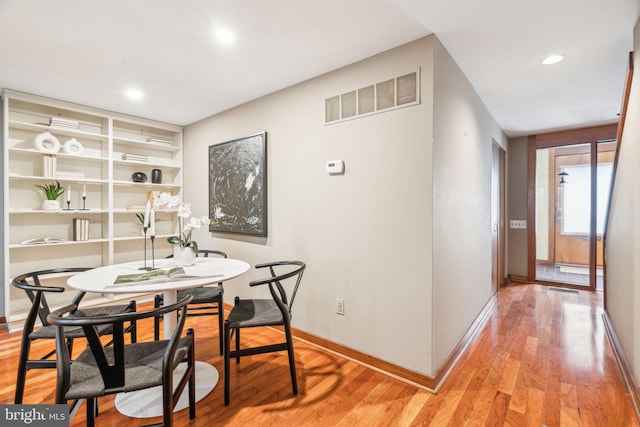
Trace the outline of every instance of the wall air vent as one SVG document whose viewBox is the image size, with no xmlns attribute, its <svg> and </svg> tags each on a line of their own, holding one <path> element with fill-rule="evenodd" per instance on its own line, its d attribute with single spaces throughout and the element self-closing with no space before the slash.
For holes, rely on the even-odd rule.
<svg viewBox="0 0 640 427">
<path fill-rule="evenodd" d="M 340 94 L 325 99 L 325 124 L 331 124 L 382 112 L 419 104 L 420 98 L 419 70 L 394 78 Z"/>
</svg>

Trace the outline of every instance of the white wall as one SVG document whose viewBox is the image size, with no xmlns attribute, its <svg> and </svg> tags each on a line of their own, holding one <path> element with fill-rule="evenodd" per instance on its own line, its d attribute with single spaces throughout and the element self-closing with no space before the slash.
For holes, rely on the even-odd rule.
<svg viewBox="0 0 640 427">
<path fill-rule="evenodd" d="M 432 122 L 432 60 L 433 36 L 400 47 L 347 67 L 251 102 L 189 126 L 184 130 L 185 197 L 197 215 L 208 211 L 207 165 L 208 146 L 263 131 L 268 131 L 268 179 L 269 219 L 267 240 L 226 235 L 209 236 L 202 231 L 196 238 L 200 247 L 221 249 L 252 264 L 266 261 L 292 258 L 305 261 L 308 266 L 294 309 L 293 324 L 297 328 L 426 375 L 432 374 L 431 351 L 431 286 L 432 194 L 431 190 Z M 328 126 L 324 125 L 324 98 L 411 72 L 421 67 L 422 104 Z M 253 272 L 225 286 L 225 299 L 230 303 L 235 295 L 249 296 L 247 281 L 258 276 Z M 346 172 L 343 176 L 329 176 L 325 171 L 326 160 L 345 160 Z M 346 315 L 335 315 L 336 297 L 344 298 Z"/>
<path fill-rule="evenodd" d="M 309 263 L 294 311 L 294 327 L 423 374 L 433 376 L 491 297 L 491 226 L 490 222 L 492 139 L 506 148 L 504 136 L 461 71 L 435 37 L 430 36 L 246 104 L 185 128 L 185 199 L 193 204 L 195 214 L 207 213 L 207 146 L 266 130 L 268 134 L 268 161 L 269 237 L 264 239 L 200 233 L 197 238 L 200 247 L 214 247 L 253 264 L 270 260 L 293 258 Z M 421 69 L 421 104 L 337 124 L 323 125 L 325 98 Z M 250 295 L 245 282 L 257 276 L 252 273 L 225 286 L 227 303 L 236 295 Z M 325 171 L 326 160 L 343 159 L 347 169 L 344 176 L 328 176 Z M 345 298 L 345 316 L 335 315 L 335 298 Z"/>
<path fill-rule="evenodd" d="M 434 77 L 433 207 L 433 362 L 436 369 L 443 363 L 455 345 L 463 336 L 493 293 L 491 279 L 491 185 L 492 145 L 493 139 L 506 150 L 506 138 L 493 119 L 473 88 L 444 47 L 436 40 L 435 44 Z"/>
<path fill-rule="evenodd" d="M 640 20 L 634 30 L 635 69 L 619 155 L 619 160 L 610 207 L 610 214 L 606 238 L 606 251 L 605 255 L 607 264 L 606 293 L 607 310 L 631 366 L 635 374 L 636 382 L 640 382 L 640 317 L 640 147 L 638 143 L 640 139 L 640 57 Z"/>
</svg>

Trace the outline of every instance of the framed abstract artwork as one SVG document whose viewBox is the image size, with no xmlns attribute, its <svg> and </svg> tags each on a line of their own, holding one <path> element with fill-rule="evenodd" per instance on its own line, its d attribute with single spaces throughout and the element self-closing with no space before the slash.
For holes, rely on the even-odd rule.
<svg viewBox="0 0 640 427">
<path fill-rule="evenodd" d="M 217 222 L 209 226 L 209 230 L 213 232 L 222 232 L 258 236 L 267 236 L 267 162 L 266 155 L 267 133 L 263 132 L 254 135 L 209 146 L 209 217 Z"/>
</svg>

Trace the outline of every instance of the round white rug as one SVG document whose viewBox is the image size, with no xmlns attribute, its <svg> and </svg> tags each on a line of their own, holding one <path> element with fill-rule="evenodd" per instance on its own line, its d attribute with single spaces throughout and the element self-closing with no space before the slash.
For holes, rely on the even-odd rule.
<svg viewBox="0 0 640 427">
<path fill-rule="evenodd" d="M 161 386 L 151 388 L 134 392 L 122 393 L 117 394 L 115 398 L 115 405 L 118 411 L 126 416 L 138 418 L 146 418 L 162 416 L 162 390 Z M 207 363 L 195 361 L 196 391 L 196 401 L 199 401 L 205 397 L 213 390 L 219 379 L 219 374 L 215 367 Z M 188 384 L 181 395 L 175 407 L 174 412 L 179 411 L 188 407 Z M 186 363 L 181 363 L 174 373 L 174 385 L 178 380 L 186 368 Z"/>
</svg>

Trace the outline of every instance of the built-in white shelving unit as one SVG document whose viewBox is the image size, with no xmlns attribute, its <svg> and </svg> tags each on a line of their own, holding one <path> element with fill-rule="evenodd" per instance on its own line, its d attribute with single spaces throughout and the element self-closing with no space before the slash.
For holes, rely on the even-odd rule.
<svg viewBox="0 0 640 427">
<path fill-rule="evenodd" d="M 4 221 L 3 233 L 4 255 L 3 260 L 5 316 L 9 322 L 22 320 L 30 304 L 24 292 L 10 285 L 12 277 L 31 271 L 62 267 L 92 267 L 143 259 L 144 239 L 135 214 L 143 212 L 149 192 L 169 192 L 180 195 L 182 190 L 182 127 L 171 125 L 5 89 L 2 98 L 3 183 Z M 163 210 L 156 212 L 156 232 L 155 247 L 156 257 L 163 257 L 171 253 L 166 237 L 176 233 L 178 225 L 175 212 Z M 65 193 L 58 199 L 62 209 L 52 211 L 41 208 L 45 196 L 36 186 L 57 182 L 65 188 Z M 73 218 L 89 219 L 88 240 L 74 241 Z M 65 239 L 64 243 L 25 245 L 22 241 L 50 236 Z M 116 298 L 129 298 L 129 295 L 88 295 L 84 299 L 96 304 Z M 133 172 L 143 172 L 147 177 L 146 183 L 132 182 Z M 161 169 L 162 181 L 158 183 L 151 182 L 153 169 Z M 60 148 L 54 152 L 55 144 L 52 140 L 60 142 Z M 56 305 L 51 296 L 47 295 L 50 305 Z M 57 285 L 67 283 L 64 277 Z M 46 132 L 54 137 L 42 137 Z M 82 194 L 87 196 L 83 205 Z M 151 253 L 148 243 L 148 258 Z"/>
</svg>

